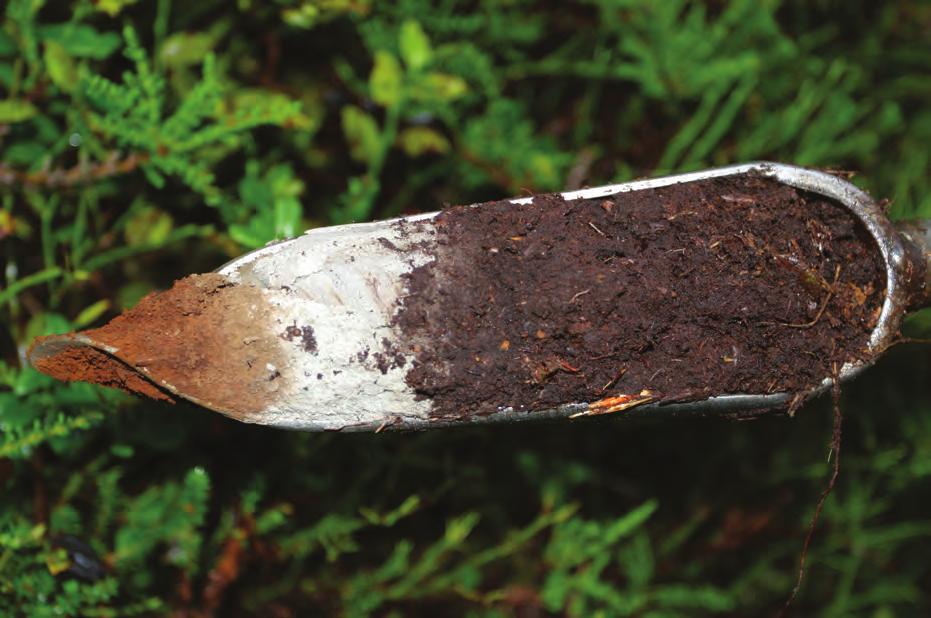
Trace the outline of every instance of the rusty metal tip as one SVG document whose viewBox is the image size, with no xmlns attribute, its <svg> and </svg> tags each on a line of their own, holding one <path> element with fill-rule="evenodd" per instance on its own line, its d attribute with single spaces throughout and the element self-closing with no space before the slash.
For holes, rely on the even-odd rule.
<svg viewBox="0 0 931 618">
<path fill-rule="evenodd" d="M 52 358 L 71 348 L 91 348 L 112 354 L 114 350 L 92 339 L 81 333 L 69 333 L 65 334 L 48 335 L 36 337 L 30 345 L 26 352 L 26 359 L 31 366 L 41 371 L 45 360 Z"/>
<path fill-rule="evenodd" d="M 157 383 L 143 371 L 119 356 L 117 349 L 82 333 L 37 337 L 26 352 L 26 360 L 37 370 L 56 379 L 64 381 L 81 381 L 120 389 L 127 392 L 144 395 L 154 399 L 173 402 L 174 398 L 165 387 Z"/>
</svg>

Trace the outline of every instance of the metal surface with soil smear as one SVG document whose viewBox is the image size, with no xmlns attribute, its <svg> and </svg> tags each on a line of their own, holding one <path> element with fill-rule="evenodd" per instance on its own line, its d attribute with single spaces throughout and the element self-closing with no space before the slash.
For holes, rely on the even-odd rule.
<svg viewBox="0 0 931 618">
<path fill-rule="evenodd" d="M 919 221 L 896 231 L 873 200 L 843 179 L 783 164 L 756 163 L 580 191 L 465 207 L 396 220 L 322 228 L 240 257 L 213 274 L 188 276 L 97 330 L 38 339 L 28 354 L 35 367 L 60 379 L 83 379 L 166 400 L 182 397 L 244 421 L 305 430 L 374 430 L 559 417 L 706 412 L 746 414 L 769 408 L 794 406 L 825 387 L 835 365 L 849 378 L 890 345 L 907 308 L 928 304 L 927 226 Z"/>
</svg>

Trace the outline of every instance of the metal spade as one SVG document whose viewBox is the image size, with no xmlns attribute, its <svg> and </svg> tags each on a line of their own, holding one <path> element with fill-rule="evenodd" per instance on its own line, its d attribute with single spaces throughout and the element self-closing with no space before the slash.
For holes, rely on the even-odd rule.
<svg viewBox="0 0 931 618">
<path fill-rule="evenodd" d="M 223 395 L 197 386 L 184 376 L 169 379 L 152 370 L 149 362 L 90 332 L 40 338 L 28 352 L 30 361 L 41 369 L 63 354 L 94 361 L 128 379 L 143 380 L 161 390 L 245 421 L 308 431 L 337 430 L 423 429 L 448 425 L 583 416 L 612 407 L 623 409 L 633 401 L 637 414 L 747 414 L 785 406 L 795 394 L 724 394 L 697 401 L 670 403 L 640 402 L 635 394 L 598 401 L 568 401 L 551 409 L 526 411 L 504 408 L 490 414 L 452 418 L 431 416 L 430 401 L 418 396 L 406 382 L 404 367 L 384 368 L 370 362 L 346 362 L 362 349 L 398 338 L 390 323 L 404 292 L 403 275 L 430 260 L 427 249 L 436 240 L 431 228 L 436 212 L 401 219 L 420 223 L 414 232 L 400 233 L 395 220 L 317 228 L 299 237 L 266 246 L 227 263 L 215 272 L 230 282 L 258 291 L 245 312 L 229 322 L 230 330 L 253 328 L 258 335 L 303 340 L 303 345 L 285 345 L 257 369 L 268 373 L 267 381 L 239 396 L 234 382 Z M 783 164 L 757 162 L 562 193 L 565 200 L 600 198 L 691 181 L 755 174 L 831 199 L 849 210 L 873 237 L 885 267 L 885 294 L 879 318 L 868 340 L 868 361 L 847 363 L 840 370 L 841 379 L 850 378 L 871 364 L 893 341 L 905 313 L 931 303 L 931 224 L 925 220 L 892 224 L 874 199 L 844 179 L 827 173 Z M 807 396 L 830 387 L 831 378 L 826 375 L 824 382 Z M 520 198 L 513 203 L 527 203 L 533 198 Z"/>
</svg>

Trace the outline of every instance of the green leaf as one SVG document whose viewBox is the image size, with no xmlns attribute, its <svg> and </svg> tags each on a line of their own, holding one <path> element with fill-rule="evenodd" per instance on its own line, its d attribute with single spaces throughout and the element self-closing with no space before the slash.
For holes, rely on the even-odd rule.
<svg viewBox="0 0 931 618">
<path fill-rule="evenodd" d="M 464 79 L 458 76 L 439 72 L 431 72 L 417 82 L 413 95 L 415 99 L 429 102 L 434 101 L 442 102 L 451 101 L 461 97 L 469 90 L 468 85 Z"/>
<path fill-rule="evenodd" d="M 120 36 L 112 31 L 101 33 L 86 24 L 64 23 L 60 24 L 47 24 L 39 27 L 39 38 L 46 42 L 53 41 L 59 44 L 73 57 L 100 60 L 107 58 L 121 46 L 122 40 Z"/>
<path fill-rule="evenodd" d="M 380 131 L 374 118 L 356 106 L 345 106 L 341 112 L 342 130 L 349 144 L 351 158 L 361 162 L 369 162 L 376 156 L 379 149 Z"/>
<path fill-rule="evenodd" d="M 629 535 L 645 523 L 652 515 L 658 507 L 657 501 L 653 500 L 648 500 L 622 517 L 614 521 L 606 530 L 605 536 L 613 540 L 619 539 Z"/>
<path fill-rule="evenodd" d="M 369 79 L 370 94 L 374 102 L 386 107 L 393 105 L 400 99 L 402 88 L 403 71 L 397 59 L 387 51 L 376 51 L 374 66 Z"/>
<path fill-rule="evenodd" d="M 56 533 L 79 534 L 81 530 L 81 519 L 80 515 L 76 509 L 70 505 L 66 504 L 62 504 L 56 506 L 52 511 L 50 524 L 51 530 Z"/>
<path fill-rule="evenodd" d="M 380 189 L 380 184 L 377 178 L 366 176 L 349 177 L 346 190 L 341 196 L 342 207 L 331 215 L 335 223 L 347 223 L 365 220 L 369 217 L 374 199 Z"/>
<path fill-rule="evenodd" d="M 167 37 L 159 51 L 159 57 L 166 67 L 179 68 L 201 64 L 208 53 L 212 51 L 215 45 L 215 37 L 209 33 L 199 32 L 192 33 L 186 32 L 179 32 Z"/>
<path fill-rule="evenodd" d="M 24 396 L 48 387 L 52 381 L 47 375 L 43 374 L 31 367 L 25 367 L 19 373 L 16 381 L 13 387 L 13 394 L 21 398 Z M 17 411 L 22 414 L 28 412 L 28 406 L 23 406 L 21 401 Z"/>
<path fill-rule="evenodd" d="M 12 56 L 16 53 L 17 49 L 15 41 L 2 29 L 0 29 L 0 57 L 7 57 Z"/>
<path fill-rule="evenodd" d="M 164 243 L 174 227 L 174 221 L 170 214 L 156 207 L 148 205 L 141 205 L 126 223 L 124 234 L 127 245 L 131 246 L 146 245 L 158 245 Z"/>
<path fill-rule="evenodd" d="M 300 232 L 303 209 L 298 197 L 303 191 L 303 183 L 294 177 L 292 169 L 286 165 L 279 165 L 271 169 L 266 177 L 271 185 L 274 196 L 274 235 L 275 239 L 294 237 Z"/>
<path fill-rule="evenodd" d="M 0 102 L 0 124 L 11 124 L 24 121 L 32 118 L 38 114 L 38 110 L 31 102 L 22 100 L 12 99 L 8 99 Z"/>
<path fill-rule="evenodd" d="M 373 509 L 361 507 L 360 513 L 369 524 L 389 527 L 393 526 L 401 519 L 408 516 L 417 510 L 421 505 L 420 495 L 414 494 L 405 499 L 398 507 L 386 513 L 381 513 Z"/>
<path fill-rule="evenodd" d="M 27 167 L 44 156 L 48 149 L 48 145 L 40 141 L 34 140 L 25 140 L 14 143 L 7 147 L 3 154 L 4 161 L 10 164 Z"/>
<path fill-rule="evenodd" d="M 658 605 L 664 607 L 681 608 L 694 612 L 698 609 L 714 612 L 726 612 L 735 610 L 735 603 L 733 598 L 727 591 L 709 586 L 693 586 L 676 584 L 659 587 L 653 592 L 653 596 Z"/>
<path fill-rule="evenodd" d="M 117 16 L 122 10 L 128 6 L 135 4 L 139 0 L 97 0 L 94 4 L 98 10 L 107 14 L 111 17 Z"/>
<path fill-rule="evenodd" d="M 64 47 L 59 43 L 55 41 L 48 41 L 45 43 L 44 58 L 47 71 L 51 80 L 65 92 L 72 92 L 77 85 L 78 81 L 78 71 L 74 60 Z"/>
<path fill-rule="evenodd" d="M 73 326 L 66 317 L 58 313 L 48 312 L 40 312 L 32 317 L 27 324 L 25 334 L 26 340 L 31 340 L 36 337 L 57 334 L 62 334 L 72 330 Z"/>
<path fill-rule="evenodd" d="M 250 167 L 246 175 L 239 183 L 239 193 L 242 200 L 251 210 L 260 211 L 265 208 L 274 200 L 274 196 L 271 186 Z"/>
<path fill-rule="evenodd" d="M 468 512 L 461 516 L 451 519 L 447 523 L 444 539 L 451 546 L 456 546 L 462 543 L 470 534 L 479 521 L 480 517 L 478 513 Z"/>
<path fill-rule="evenodd" d="M 19 293 L 28 288 L 48 282 L 63 276 L 65 272 L 59 267 L 55 266 L 44 269 L 26 276 L 9 284 L 4 288 L 0 290 L 0 307 L 14 299 Z"/>
<path fill-rule="evenodd" d="M 291 5 L 281 9 L 281 19 L 287 25 L 299 28 L 309 29 L 323 22 L 328 21 L 345 14 L 365 15 L 370 9 L 371 0 L 290 0 L 275 3 L 282 5 Z M 250 0 L 240 0 L 241 7 Z"/>
<path fill-rule="evenodd" d="M 444 153 L 450 150 L 450 144 L 446 137 L 435 130 L 428 127 L 411 127 L 402 131 L 398 138 L 399 145 L 409 156 L 416 157 L 428 153 Z"/>
<path fill-rule="evenodd" d="M 71 562 L 66 551 L 63 549 L 55 549 L 45 554 L 45 563 L 48 570 L 52 575 L 58 575 L 71 567 Z"/>
<path fill-rule="evenodd" d="M 310 28 L 317 24 L 320 14 L 320 9 L 316 6 L 308 2 L 305 2 L 297 7 L 283 9 L 281 13 L 282 19 L 288 25 L 301 28 Z"/>
<path fill-rule="evenodd" d="M 255 212 L 245 224 L 236 223 L 229 227 L 229 235 L 238 243 L 249 248 L 260 247 L 273 240 L 295 236 L 300 233 L 303 210 L 299 198 L 304 188 L 303 182 L 296 178 L 290 165 L 282 164 L 273 167 L 262 177 L 258 176 L 257 166 L 250 166 L 239 186 L 239 191 L 244 207 L 241 212 Z"/>
<path fill-rule="evenodd" d="M 0 86 L 8 90 L 11 88 L 14 81 L 14 73 L 12 64 L 9 62 L 0 62 Z"/>
<path fill-rule="evenodd" d="M 102 299 L 90 305 L 81 311 L 73 321 L 74 328 L 83 328 L 94 322 L 106 312 L 110 308 L 111 304 L 108 299 Z"/>
<path fill-rule="evenodd" d="M 110 452 L 115 456 L 122 459 L 128 459 L 132 457 L 135 451 L 133 446 L 129 444 L 113 444 L 110 448 Z"/>
<path fill-rule="evenodd" d="M 316 117 L 307 113 L 302 101 L 295 101 L 283 93 L 257 88 L 238 88 L 232 97 L 234 113 L 244 114 L 256 109 L 273 110 L 290 109 L 292 113 L 287 117 L 288 128 L 299 131 L 316 129 L 322 120 L 322 114 Z"/>
<path fill-rule="evenodd" d="M 116 299 L 118 308 L 125 310 L 135 306 L 143 297 L 152 292 L 152 288 L 151 284 L 141 281 L 134 281 L 122 286 L 117 292 Z"/>
<path fill-rule="evenodd" d="M 406 20 L 400 28 L 399 43 L 401 56 L 406 65 L 411 69 L 416 71 L 422 68 L 430 62 L 432 55 L 432 47 L 429 39 L 418 22 L 414 20 Z"/>
</svg>

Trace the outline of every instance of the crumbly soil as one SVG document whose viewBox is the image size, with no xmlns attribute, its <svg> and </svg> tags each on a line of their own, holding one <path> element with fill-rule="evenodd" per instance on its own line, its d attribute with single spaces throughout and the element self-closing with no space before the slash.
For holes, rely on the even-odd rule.
<svg viewBox="0 0 931 618">
<path fill-rule="evenodd" d="M 100 328 L 86 331 L 81 334 L 97 343 L 118 349 L 114 355 L 89 346 L 74 345 L 54 355 L 34 358 L 36 368 L 59 379 L 94 382 L 169 401 L 174 399 L 161 385 L 169 385 L 189 398 L 240 419 L 245 419 L 264 410 L 282 385 L 283 378 L 275 366 L 284 339 L 298 340 L 308 351 L 316 348 L 313 330 L 291 328 L 279 337 L 256 326 L 270 323 L 270 308 L 259 288 L 234 284 L 220 274 L 190 275 L 176 282 L 170 290 L 146 296 L 138 305 Z"/>
<path fill-rule="evenodd" d="M 572 402 L 588 402 L 643 393 L 654 401 L 694 400 L 727 393 L 803 392 L 832 374 L 832 365 L 866 358 L 868 337 L 877 322 L 884 294 L 885 271 L 875 243 L 853 216 L 831 201 L 759 176 L 693 182 L 615 195 L 608 199 L 566 201 L 555 195 L 537 196 L 528 206 L 502 202 L 448 208 L 438 216 L 435 260 L 411 272 L 394 321 L 415 360 L 405 379 L 422 397 L 431 399 L 435 416 L 456 417 L 490 413 L 506 407 L 530 411 Z"/>
</svg>

